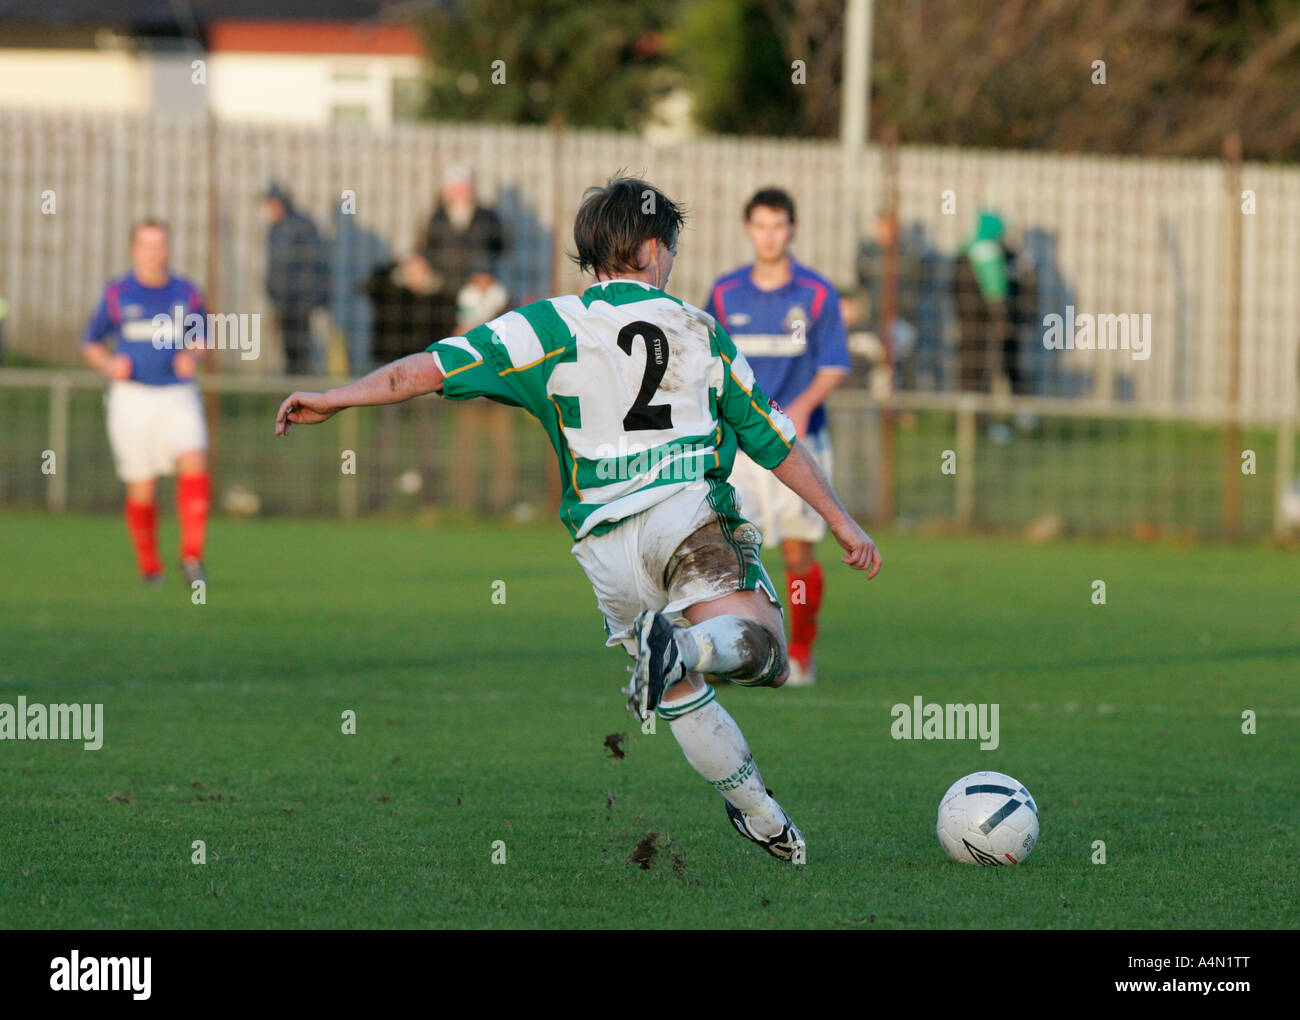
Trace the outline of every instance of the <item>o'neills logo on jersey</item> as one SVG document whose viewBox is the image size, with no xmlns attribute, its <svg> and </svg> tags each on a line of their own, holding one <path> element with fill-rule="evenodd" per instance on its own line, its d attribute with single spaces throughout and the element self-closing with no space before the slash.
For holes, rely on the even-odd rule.
<svg viewBox="0 0 1300 1020">
<path fill-rule="evenodd" d="M 151 957 L 83 957 L 74 948 L 68 957 L 55 957 L 51 962 L 50 988 L 55 991 L 130 991 L 134 1000 L 148 1000 L 151 994 Z"/>
<path fill-rule="evenodd" d="M 616 444 L 601 444 L 596 448 L 595 473 L 600 480 L 609 482 L 630 480 L 697 481 L 704 478 L 709 468 L 713 466 L 714 447 L 689 447 L 670 443 L 654 447 L 630 443 L 621 435 Z"/>
<path fill-rule="evenodd" d="M 150 338 L 155 349 L 182 350 L 192 351 L 197 349 L 238 350 L 242 360 L 254 360 L 260 356 L 260 313 L 210 313 L 204 316 L 194 312 L 186 313 L 183 305 L 177 303 L 170 314 L 160 313 L 152 318 Z"/>
</svg>

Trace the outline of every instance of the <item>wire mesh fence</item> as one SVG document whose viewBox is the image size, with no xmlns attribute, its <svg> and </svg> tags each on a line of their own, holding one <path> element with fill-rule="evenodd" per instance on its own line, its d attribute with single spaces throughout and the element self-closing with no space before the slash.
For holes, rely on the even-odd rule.
<svg viewBox="0 0 1300 1020">
<path fill-rule="evenodd" d="M 913 391 L 991 390 L 1002 378 L 1013 393 L 1180 406 L 1200 412 L 1236 402 L 1266 415 L 1295 417 L 1300 356 L 1300 169 L 1261 165 L 873 146 L 849 169 L 831 142 L 705 138 L 667 146 L 617 132 L 439 124 L 388 129 L 287 127 L 141 117 L 0 110 L 0 294 L 8 299 L 7 346 L 28 359 L 73 360 L 78 336 L 107 279 L 125 271 L 128 226 L 149 215 L 171 224 L 173 267 L 206 290 L 210 311 L 262 316 L 260 356 L 224 355 L 226 371 L 274 373 L 286 367 L 285 334 L 301 328 L 272 292 L 279 271 L 264 196 L 278 184 L 320 238 L 331 335 L 343 352 L 329 362 L 326 340 L 317 335 L 313 371 L 344 360 L 354 372 L 377 359 L 385 313 L 373 295 L 386 276 L 409 286 L 404 258 L 430 250 L 428 239 L 449 169 L 471 171 L 480 204 L 499 216 L 505 241 L 490 261 L 511 302 L 581 289 L 583 280 L 567 260 L 573 217 L 585 188 L 622 169 L 644 174 L 687 206 L 690 214 L 671 286 L 676 295 L 702 305 L 718 275 L 753 259 L 741 220 L 745 200 L 759 187 L 776 184 L 791 191 L 799 208 L 794 253 L 838 285 L 863 331 L 888 336 L 900 387 Z M 443 274 L 440 299 L 453 306 L 467 265 Z M 1051 320 L 1072 342 L 1050 345 Z M 888 238 L 880 230 L 881 215 L 898 223 Z"/>
<path fill-rule="evenodd" d="M 962 526 L 1035 533 L 1254 535 L 1292 528 L 1300 356 L 1300 169 L 1249 165 L 872 147 L 850 168 L 834 143 L 704 138 L 667 147 L 621 133 L 453 125 L 312 129 L 171 119 L 0 110 L 0 294 L 9 308 L 0 337 L 8 363 L 69 364 L 107 281 L 126 272 L 129 225 L 148 215 L 168 221 L 171 266 L 205 291 L 219 372 L 204 379 L 219 508 L 231 513 L 371 514 L 437 508 L 516 516 L 546 514 L 559 495 L 550 449 L 522 414 L 427 401 L 350 413 L 324 430 L 304 430 L 287 444 L 270 440 L 270 419 L 293 371 L 343 376 L 425 346 L 529 299 L 585 286 L 565 255 L 582 190 L 622 169 L 647 175 L 690 212 L 670 290 L 703 306 L 718 275 L 753 259 L 740 211 L 756 187 L 782 184 L 798 202 L 795 254 L 839 287 L 856 368 L 831 401 L 837 482 L 855 512 L 907 526 Z M 119 501 L 104 429 L 102 382 L 78 372 L 0 369 L 0 504 L 105 510 Z M 448 187 L 469 175 L 478 193 L 471 219 L 447 206 Z M 44 452 L 57 453 L 58 471 L 41 473 Z M 345 450 L 356 453 L 355 475 L 340 469 Z"/>
<path fill-rule="evenodd" d="M 1239 534 L 1250 537 L 1288 533 L 1296 524 L 1284 506 L 1294 467 L 1294 428 L 1289 424 L 1248 423 L 1241 431 L 1242 456 L 1225 465 L 1225 424 L 1058 401 L 967 395 L 897 395 L 882 404 L 860 391 L 840 391 L 830 398 L 835 486 L 855 516 L 916 529 L 975 529 L 1047 539 L 1071 535 L 1204 538 L 1224 536 L 1229 467 L 1239 480 Z M 544 432 L 523 412 L 476 401 L 463 405 L 430 397 L 387 407 L 353 409 L 321 427 L 297 429 L 287 440 L 273 437 L 273 419 L 280 402 L 292 387 L 327 386 L 329 380 L 215 377 L 204 382 L 211 433 L 215 508 L 227 514 L 360 515 L 447 512 L 521 520 L 550 517 L 558 510 L 558 468 Z M 0 506 L 94 511 L 118 509 L 121 498 L 105 433 L 103 384 L 88 373 L 3 370 L 0 378 Z"/>
</svg>

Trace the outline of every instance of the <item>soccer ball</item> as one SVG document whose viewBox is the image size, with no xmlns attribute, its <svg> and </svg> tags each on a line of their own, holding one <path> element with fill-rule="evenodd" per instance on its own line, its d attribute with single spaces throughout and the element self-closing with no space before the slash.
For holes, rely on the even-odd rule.
<svg viewBox="0 0 1300 1020">
<path fill-rule="evenodd" d="M 953 861 L 990 866 L 1022 863 L 1033 849 L 1039 834 L 1039 823 L 1036 804 L 1025 787 L 1012 777 L 998 772 L 983 771 L 971 774 L 955 782 L 943 796 L 938 811 L 937 832 L 940 843 Z"/>
</svg>

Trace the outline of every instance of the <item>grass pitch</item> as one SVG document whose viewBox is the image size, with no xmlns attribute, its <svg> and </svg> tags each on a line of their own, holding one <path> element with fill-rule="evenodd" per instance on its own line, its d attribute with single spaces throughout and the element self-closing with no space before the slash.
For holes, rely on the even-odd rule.
<svg viewBox="0 0 1300 1020">
<path fill-rule="evenodd" d="M 779 864 L 729 830 L 720 799 L 685 763 L 665 724 L 644 736 L 620 707 L 625 655 L 607 648 L 594 600 L 560 527 L 216 520 L 211 531 L 207 604 L 194 606 L 175 569 L 161 591 L 137 585 L 123 526 L 116 517 L 0 515 L 0 703 L 102 702 L 105 738 L 98 752 L 67 742 L 1 740 L 0 926 L 37 928 L 554 926 L 933 927 L 1296 927 L 1300 632 L 1294 555 L 1267 548 L 1069 542 L 1040 547 L 1012 541 L 878 535 L 886 566 L 875 582 L 828 563 L 818 686 L 794 691 L 721 689 L 719 697 L 744 728 L 765 778 L 807 835 L 809 863 L 803 871 Z M 958 776 L 984 768 L 1008 772 L 1027 785 L 1041 809 L 1042 839 L 1024 866 L 989 870 L 949 863 L 933 834 L 939 796 Z M 975 742 L 892 740 L 890 707 L 921 695 L 927 702 L 998 702 L 1001 746 L 981 752 Z M 1092 604 L 1093 580 L 1106 581 L 1106 605 Z M 626 734 L 619 759 L 606 746 L 610 734 Z M 1257 714 L 1256 734 L 1242 734 L 1244 711 Z M 206 864 L 192 864 L 194 840 L 205 842 Z M 356 712 L 356 735 L 342 733 L 344 712 Z M 1105 841 L 1106 864 L 1093 863 L 1096 840 Z"/>
</svg>

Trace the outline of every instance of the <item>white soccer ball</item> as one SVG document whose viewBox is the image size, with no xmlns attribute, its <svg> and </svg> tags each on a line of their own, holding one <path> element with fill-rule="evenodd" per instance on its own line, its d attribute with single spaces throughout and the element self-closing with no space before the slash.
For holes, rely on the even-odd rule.
<svg viewBox="0 0 1300 1020">
<path fill-rule="evenodd" d="M 1014 778 L 998 772 L 982 771 L 966 776 L 954 783 L 943 796 L 938 811 L 937 832 L 940 843 L 951 859 L 960 862 L 990 866 L 1017 864 L 1023 862 L 1032 851 L 1039 835 L 1038 808 L 1026 788 Z"/>
</svg>

